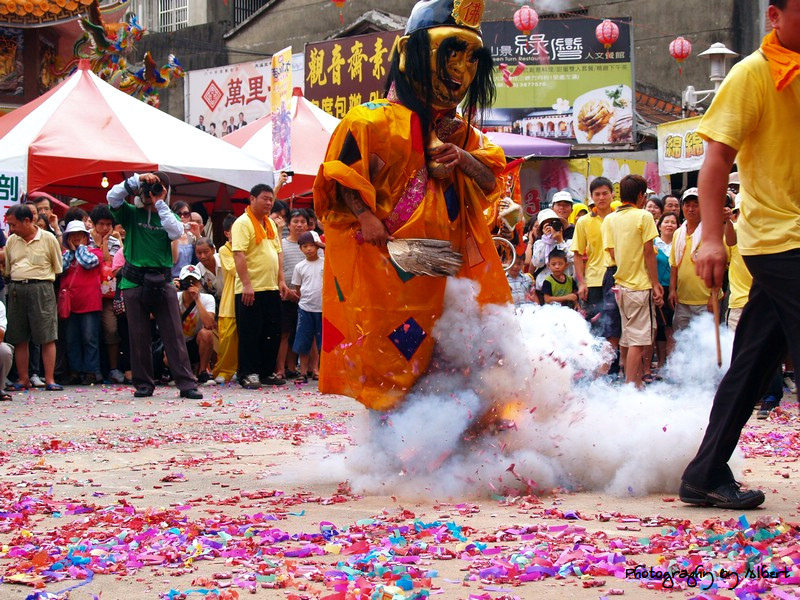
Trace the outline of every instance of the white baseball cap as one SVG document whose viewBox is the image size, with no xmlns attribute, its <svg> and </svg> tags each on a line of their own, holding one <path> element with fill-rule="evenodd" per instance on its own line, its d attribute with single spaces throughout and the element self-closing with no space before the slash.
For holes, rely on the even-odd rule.
<svg viewBox="0 0 800 600">
<path fill-rule="evenodd" d="M 68 223 L 65 229 L 64 233 L 68 235 L 72 233 L 78 233 L 78 232 L 87 234 L 89 233 L 85 225 L 81 219 L 76 219 Z"/>
<path fill-rule="evenodd" d="M 183 267 L 180 272 L 179 279 L 182 280 L 191 277 L 195 278 L 199 281 L 201 280 L 201 276 L 199 270 L 196 266 L 190 264 Z"/>
<path fill-rule="evenodd" d="M 741 194 L 738 194 L 735 196 L 733 212 L 738 211 L 740 210 L 741 200 Z"/>
<path fill-rule="evenodd" d="M 686 190 L 683 194 L 681 198 L 681 204 L 690 197 L 699 198 L 698 191 L 698 187 L 691 187 Z"/>
<path fill-rule="evenodd" d="M 544 222 L 552 220 L 561 220 L 557 214 L 551 209 L 544 209 L 538 213 L 537 219 L 537 223 L 541 226 Z"/>
<path fill-rule="evenodd" d="M 567 202 L 573 205 L 574 201 L 570 193 L 566 191 L 560 191 L 555 193 L 553 197 L 551 202 L 551 206 L 556 203 L 561 202 Z"/>
</svg>

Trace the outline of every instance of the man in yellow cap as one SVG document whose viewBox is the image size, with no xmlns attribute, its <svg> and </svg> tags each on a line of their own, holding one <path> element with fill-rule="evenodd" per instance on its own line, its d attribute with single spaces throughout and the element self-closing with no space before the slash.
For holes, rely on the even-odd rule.
<svg viewBox="0 0 800 600">
<path fill-rule="evenodd" d="M 396 46 L 388 79 L 386 100 L 368 103 L 350 110 L 334 133 L 314 186 L 315 209 L 325 224 L 327 246 L 323 290 L 323 346 L 321 356 L 320 391 L 352 396 L 370 408 L 384 410 L 394 407 L 428 367 L 434 349 L 432 329 L 443 309 L 446 278 L 413 275 L 390 263 L 386 243 L 395 238 L 423 238 L 448 241 L 465 259 L 459 275 L 480 283 L 479 303 L 510 302 L 509 288 L 484 217 L 484 210 L 499 199 L 504 187 L 497 181 L 505 164 L 504 153 L 469 122 L 477 110 L 490 106 L 495 95 L 490 52 L 483 45 L 479 29 L 484 2 L 472 0 L 423 0 L 413 7 L 405 33 Z M 462 100 L 465 118 L 455 112 Z"/>
</svg>

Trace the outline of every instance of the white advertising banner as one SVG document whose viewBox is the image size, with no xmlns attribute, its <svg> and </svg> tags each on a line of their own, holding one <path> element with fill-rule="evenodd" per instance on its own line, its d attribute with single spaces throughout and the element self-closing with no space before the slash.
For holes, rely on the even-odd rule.
<svg viewBox="0 0 800 600">
<path fill-rule="evenodd" d="M 704 161 L 707 143 L 697 134 L 697 129 L 703 117 L 699 116 L 657 125 L 659 174 L 663 176 L 699 170 Z"/>
<path fill-rule="evenodd" d="M 270 91 L 271 69 L 272 59 L 261 60 L 187 72 L 184 85 L 186 122 L 217 137 L 221 137 L 271 112 Z M 292 80 L 298 83 L 301 88 L 304 81 L 304 53 L 299 53 L 292 56 Z"/>
</svg>

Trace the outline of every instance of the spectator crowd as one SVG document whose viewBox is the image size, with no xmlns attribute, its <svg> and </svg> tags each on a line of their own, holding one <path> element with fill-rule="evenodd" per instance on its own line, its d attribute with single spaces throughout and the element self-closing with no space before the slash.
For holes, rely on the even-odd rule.
<svg viewBox="0 0 800 600">
<path fill-rule="evenodd" d="M 95 206 L 90 212 L 70 207 L 60 220 L 47 197 L 31 198 L 7 210 L 8 239 L 0 232 L 5 279 L 0 281 L 0 376 L 6 384 L 3 400 L 11 400 L 10 392 L 36 387 L 58 392 L 64 384 L 133 383 L 138 397 L 152 395 L 155 385 L 173 380 L 184 397 L 202 397 L 198 385 L 236 382 L 248 389 L 285 384 L 290 379 L 301 385 L 317 378 L 322 340 L 322 291 L 325 238 L 312 209 L 290 209 L 267 184 L 254 187 L 242 216 L 226 215 L 222 221 L 225 243 L 216 247 L 209 218 L 182 200 L 169 204 L 169 179 L 162 173 L 135 175 L 108 191 L 109 204 Z M 693 319 L 719 305 L 729 328 L 735 330 L 752 281 L 737 248 L 738 178 L 732 173 L 725 211 L 725 242 L 730 258 L 726 289 L 710 290 L 695 273 L 694 258 L 701 242 L 702 223 L 696 187 L 660 197 L 651 192 L 642 176 L 628 175 L 619 183 L 619 200 L 614 201 L 614 183 L 600 176 L 592 181 L 585 204 L 566 190 L 554 193 L 551 203 L 524 226 L 516 258 L 506 272 L 514 304 L 551 304 L 583 314 L 595 334 L 608 340 L 616 354 L 603 375 L 641 386 L 657 380 L 671 350 L 674 331 L 687 328 Z M 780 401 L 784 384 L 794 391 L 791 359 L 787 358 L 758 414 L 763 419 Z"/>
<path fill-rule="evenodd" d="M 136 397 L 152 396 L 156 385 L 174 382 L 183 398 L 203 398 L 198 385 L 237 382 L 251 390 L 266 385 L 284 385 L 289 378 L 301 385 L 317 378 L 321 343 L 321 305 L 324 238 L 312 209 L 290 209 L 267 184 L 252 188 L 247 208 L 240 218 L 228 213 L 221 222 L 226 242 L 217 249 L 210 219 L 180 200 L 169 205 L 169 177 L 160 172 L 133 176 L 109 189 L 107 205 L 97 205 L 88 212 L 79 207 L 69 208 L 59 219 L 48 196 L 30 197 L 7 209 L 8 240 L 0 228 L 0 254 L 5 273 L 0 282 L 0 379 L 4 383 L 3 400 L 12 400 L 11 392 L 36 388 L 60 392 L 64 385 L 134 384 Z"/>
</svg>

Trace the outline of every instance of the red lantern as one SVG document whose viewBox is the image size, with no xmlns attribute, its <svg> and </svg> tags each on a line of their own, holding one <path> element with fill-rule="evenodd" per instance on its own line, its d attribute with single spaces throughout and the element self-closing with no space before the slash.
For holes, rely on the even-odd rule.
<svg viewBox="0 0 800 600">
<path fill-rule="evenodd" d="M 670 43 L 669 50 L 672 57 L 680 64 L 691 55 L 692 47 L 691 43 L 683 37 L 678 37 Z M 679 73 L 682 74 L 682 67 L 679 67 Z"/>
<path fill-rule="evenodd" d="M 339 8 L 340 24 L 344 24 L 343 10 L 343 6 L 345 5 L 346 0 L 332 0 L 332 2 Z"/>
<path fill-rule="evenodd" d="M 514 14 L 513 20 L 516 28 L 522 32 L 526 36 L 537 27 L 539 19 L 539 17 L 537 13 L 531 6 L 526 4 L 519 8 Z"/>
<path fill-rule="evenodd" d="M 596 28 L 596 37 L 599 42 L 604 45 L 606 52 L 606 57 L 609 58 L 609 50 L 614 43 L 619 39 L 619 27 L 612 21 L 608 19 L 604 19 Z"/>
</svg>

